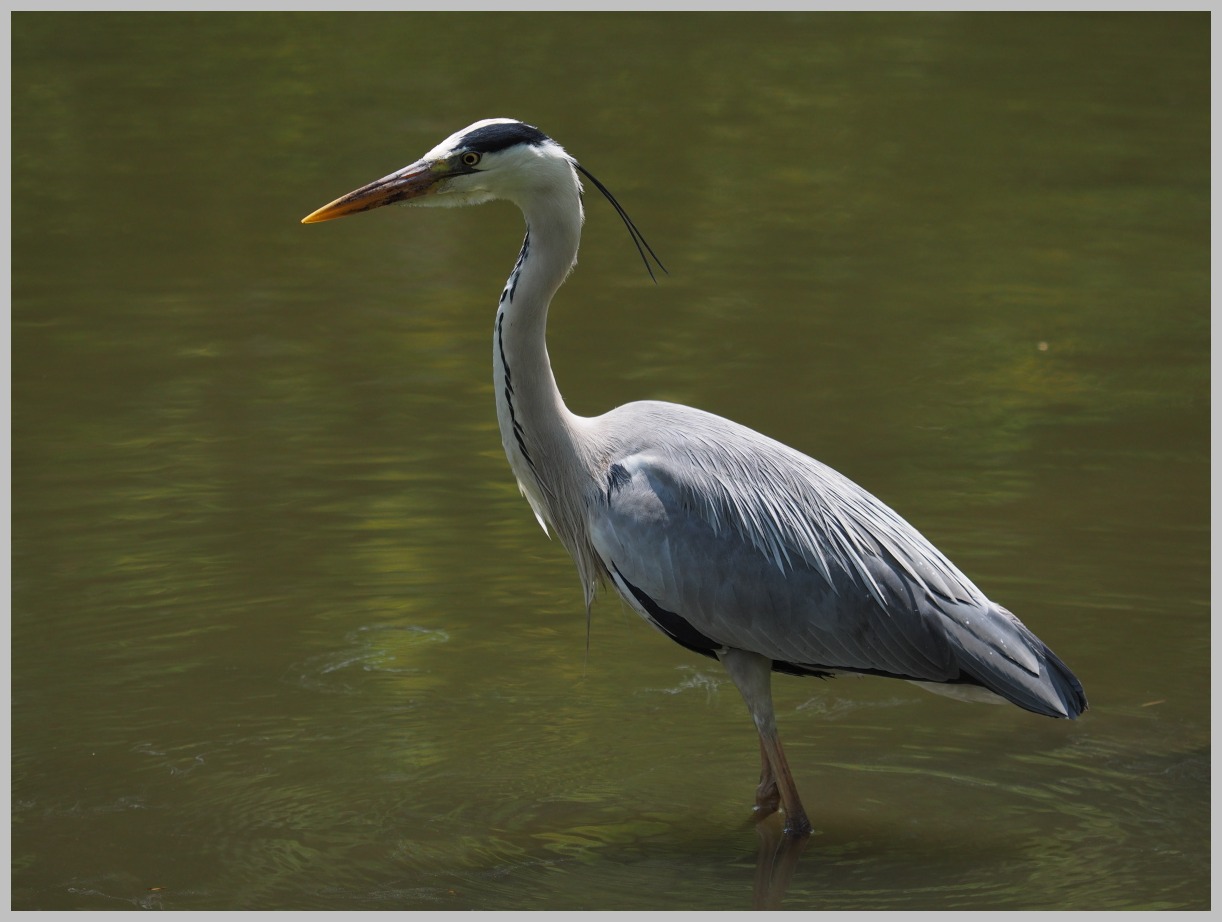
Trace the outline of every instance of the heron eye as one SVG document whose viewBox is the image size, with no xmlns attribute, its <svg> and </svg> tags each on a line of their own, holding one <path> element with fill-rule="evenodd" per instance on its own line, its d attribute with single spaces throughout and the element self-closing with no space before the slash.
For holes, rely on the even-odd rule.
<svg viewBox="0 0 1222 922">
<path fill-rule="evenodd" d="M 464 164 L 469 167 L 474 167 L 480 162 L 481 156 L 479 153 L 471 151 L 463 154 L 461 159 Z"/>
</svg>

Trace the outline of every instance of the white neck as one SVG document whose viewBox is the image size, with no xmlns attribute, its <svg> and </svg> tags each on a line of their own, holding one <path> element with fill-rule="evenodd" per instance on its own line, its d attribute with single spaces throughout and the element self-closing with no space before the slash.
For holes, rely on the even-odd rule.
<svg viewBox="0 0 1222 922">
<path fill-rule="evenodd" d="M 598 567 L 591 550 L 585 547 L 584 500 L 593 476 L 576 435 L 583 421 L 568 411 L 557 387 L 548 356 L 545 339 L 547 312 L 552 298 L 575 263 L 583 217 L 577 180 L 574 174 L 571 185 L 551 189 L 547 195 L 523 195 L 518 202 L 526 218 L 527 232 L 519 258 L 502 294 L 494 328 L 493 359 L 496 403 L 503 445 L 514 474 L 544 528 L 552 527 L 576 560 L 590 598 Z"/>
</svg>

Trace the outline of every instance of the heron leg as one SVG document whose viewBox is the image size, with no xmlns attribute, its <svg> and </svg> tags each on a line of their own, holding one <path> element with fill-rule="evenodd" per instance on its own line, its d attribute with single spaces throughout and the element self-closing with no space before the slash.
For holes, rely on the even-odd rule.
<svg viewBox="0 0 1222 922">
<path fill-rule="evenodd" d="M 757 790 L 757 811 L 764 815 L 776 809 L 774 796 L 778 795 L 786 815 L 785 833 L 792 836 L 808 836 L 812 828 L 802 805 L 777 732 L 770 688 L 772 660 L 759 654 L 729 648 L 719 654 L 719 658 L 742 695 L 759 733 L 762 765 L 760 786 Z"/>
<path fill-rule="evenodd" d="M 755 811 L 760 818 L 770 815 L 778 810 L 780 805 L 780 797 L 776 777 L 766 749 L 761 738 L 760 745 L 761 764 L 760 781 L 757 788 Z"/>
</svg>

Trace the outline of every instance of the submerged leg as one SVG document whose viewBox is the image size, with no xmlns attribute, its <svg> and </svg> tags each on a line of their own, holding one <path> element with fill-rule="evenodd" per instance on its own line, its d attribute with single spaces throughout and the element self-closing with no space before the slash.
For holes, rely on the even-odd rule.
<svg viewBox="0 0 1222 922">
<path fill-rule="evenodd" d="M 792 836 L 810 835 L 812 828 L 803 808 L 777 733 L 770 689 L 771 660 L 761 655 L 734 649 L 728 649 L 718 656 L 747 704 L 760 737 L 762 769 L 760 786 L 757 790 L 757 809 L 763 813 L 771 799 L 775 811 L 774 797 L 777 793 L 786 813 L 785 833 Z"/>
</svg>

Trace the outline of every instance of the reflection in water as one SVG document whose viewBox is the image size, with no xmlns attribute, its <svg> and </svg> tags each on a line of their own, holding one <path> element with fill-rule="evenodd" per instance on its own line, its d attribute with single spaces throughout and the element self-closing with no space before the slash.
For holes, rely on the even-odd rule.
<svg viewBox="0 0 1222 922">
<path fill-rule="evenodd" d="M 582 261 L 553 312 L 552 349 L 561 386 L 576 411 L 591 414 L 636 397 L 673 399 L 735 418 L 834 465 L 893 506 L 1079 668 L 1094 709 L 1072 728 L 1046 727 L 877 682 L 778 681 L 775 694 L 816 831 L 794 867 L 772 851 L 768 903 L 796 909 L 1199 908 L 1209 905 L 1209 32 L 1207 15 L 1155 16 L 313 17 L 42 15 L 13 15 L 12 528 L 12 904 L 14 908 L 744 908 L 752 904 L 761 842 L 747 822 L 756 755 L 740 699 L 722 679 L 604 601 L 596 606 L 589 654 L 570 563 L 542 537 L 503 467 L 487 370 L 495 297 L 522 229 L 516 212 L 371 215 L 342 235 L 304 235 L 296 221 L 320 194 L 400 165 L 455 124 L 501 113 L 541 124 L 614 188 L 672 272 L 652 287 L 610 211 L 591 200 Z M 514 65 L 487 79 L 514 30 Z"/>
<path fill-rule="evenodd" d="M 753 908 L 762 910 L 782 908 L 782 902 L 792 879 L 800 857 L 810 840 L 806 837 L 791 837 L 784 834 L 782 819 L 775 814 L 757 824 L 756 833 L 760 840 L 753 897 Z"/>
</svg>

